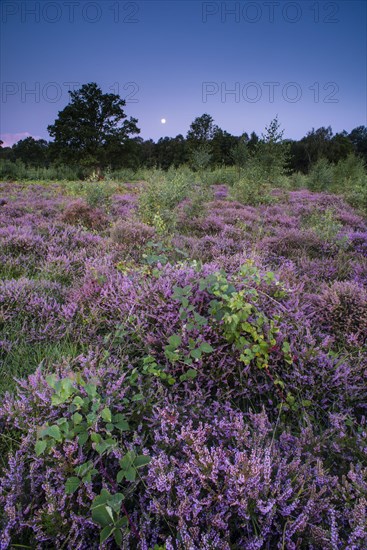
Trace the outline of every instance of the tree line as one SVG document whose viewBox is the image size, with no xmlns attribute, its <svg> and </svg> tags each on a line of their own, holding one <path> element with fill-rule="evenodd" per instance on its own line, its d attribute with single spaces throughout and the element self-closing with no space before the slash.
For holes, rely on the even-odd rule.
<svg viewBox="0 0 367 550">
<path fill-rule="evenodd" d="M 175 137 L 164 137 L 155 142 L 151 139 L 143 140 L 139 135 L 138 120 L 125 114 L 125 101 L 116 94 L 104 94 L 96 83 L 89 83 L 74 91 L 70 91 L 70 102 L 59 114 L 54 123 L 48 126 L 48 132 L 53 141 L 28 137 L 9 147 L 3 147 L 0 141 L 0 158 L 12 162 L 22 162 L 25 166 L 38 168 L 64 164 L 102 172 L 107 169 L 115 170 L 122 168 L 132 169 L 157 167 L 163 169 L 187 164 L 197 170 L 220 166 L 237 166 L 239 171 L 254 154 L 261 154 L 264 163 L 279 158 L 286 160 L 289 171 L 307 173 L 320 158 L 325 158 L 330 162 L 335 163 L 353 153 L 361 157 L 367 164 L 367 127 L 362 125 L 349 132 L 344 131 L 334 134 L 331 127 L 314 128 L 299 140 L 284 139 L 276 117 L 260 137 L 253 131 L 236 137 L 215 124 L 211 115 L 204 113 L 192 122 L 186 136 L 179 134 Z"/>
</svg>

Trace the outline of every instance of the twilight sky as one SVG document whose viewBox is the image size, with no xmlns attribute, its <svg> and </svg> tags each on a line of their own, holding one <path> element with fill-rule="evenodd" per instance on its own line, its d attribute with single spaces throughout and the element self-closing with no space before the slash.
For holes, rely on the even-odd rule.
<svg viewBox="0 0 367 550">
<path fill-rule="evenodd" d="M 1 0 L 1 60 L 0 135 L 7 146 L 29 135 L 49 139 L 47 129 L 68 102 L 68 88 L 76 89 L 86 82 L 97 82 L 104 92 L 116 92 L 127 101 L 126 114 L 138 118 L 143 139 L 186 134 L 193 119 L 207 111 L 221 128 L 235 135 L 254 130 L 259 134 L 277 113 L 287 138 L 299 138 L 312 128 L 331 125 L 334 132 L 367 124 L 366 84 L 367 46 L 367 3 L 363 1 L 235 1 L 192 1 L 58 0 L 21 1 Z M 163 117 L 167 120 L 165 126 L 160 122 Z"/>
</svg>

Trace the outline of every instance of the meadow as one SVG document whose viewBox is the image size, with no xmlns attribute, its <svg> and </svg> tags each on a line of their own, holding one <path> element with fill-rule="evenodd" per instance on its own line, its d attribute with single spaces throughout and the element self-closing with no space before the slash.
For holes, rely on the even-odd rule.
<svg viewBox="0 0 367 550">
<path fill-rule="evenodd" d="M 367 178 L 363 165 L 353 156 L 333 166 L 320 160 L 310 172 L 260 180 L 259 173 L 237 173 L 236 168 L 192 171 L 188 168 L 152 170 L 104 181 L 38 181 L 2 182 L 0 190 L 0 548 L 186 550 L 295 549 L 360 550 L 367 548 Z"/>
</svg>

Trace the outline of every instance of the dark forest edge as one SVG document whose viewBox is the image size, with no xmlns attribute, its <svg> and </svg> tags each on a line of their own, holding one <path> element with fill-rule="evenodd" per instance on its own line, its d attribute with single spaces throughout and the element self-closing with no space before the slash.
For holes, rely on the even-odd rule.
<svg viewBox="0 0 367 550">
<path fill-rule="evenodd" d="M 330 126 L 311 130 L 299 140 L 285 139 L 276 116 L 259 137 L 254 131 L 235 136 L 217 126 L 212 116 L 206 113 L 196 118 L 191 124 L 186 136 L 179 134 L 175 137 L 162 137 L 156 142 L 139 137 L 138 119 L 132 117 L 128 118 L 124 110 L 126 103 L 119 95 L 108 93 L 104 94 L 96 83 L 89 83 L 70 93 L 70 101 L 58 115 L 57 120 L 47 128 L 53 141 L 28 137 L 7 148 L 0 140 L 0 175 L 2 179 L 20 180 L 27 179 L 72 180 L 85 179 L 96 173 L 100 179 L 111 177 L 119 179 L 127 172 L 135 174 L 144 169 L 156 168 L 164 170 L 186 166 L 196 171 L 203 169 L 214 170 L 233 167 L 240 171 L 255 159 L 269 165 L 274 164 L 274 157 L 282 156 L 284 168 L 288 174 L 308 174 L 321 159 L 333 165 L 353 155 L 367 163 L 367 126 L 360 125 L 349 132 L 344 131 L 334 134 Z"/>
</svg>

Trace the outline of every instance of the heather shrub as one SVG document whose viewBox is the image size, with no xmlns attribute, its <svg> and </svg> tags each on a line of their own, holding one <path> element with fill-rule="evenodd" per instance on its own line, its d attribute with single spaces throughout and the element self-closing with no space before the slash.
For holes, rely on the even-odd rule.
<svg viewBox="0 0 367 550">
<path fill-rule="evenodd" d="M 354 232 L 355 231 L 348 233 L 348 238 L 355 252 L 365 258 L 367 258 L 367 231 L 360 231 Z"/>
<path fill-rule="evenodd" d="M 313 231 L 309 230 L 301 230 L 294 228 L 283 228 L 276 236 L 266 237 L 262 238 L 262 245 L 272 253 L 279 257 L 292 258 L 296 259 L 302 255 L 306 255 L 312 258 L 322 257 L 331 253 L 331 246 L 326 243 Z"/>
<path fill-rule="evenodd" d="M 88 258 L 88 253 L 86 249 L 72 251 L 67 254 L 59 252 L 58 247 L 50 246 L 47 254 L 39 265 L 39 270 L 42 276 L 42 278 L 52 280 L 68 286 L 79 279 L 84 275 L 86 262 Z"/>
<path fill-rule="evenodd" d="M 14 267 L 18 263 L 19 267 L 26 266 L 29 271 L 33 271 L 46 252 L 47 242 L 42 235 L 37 234 L 36 228 L 32 225 L 17 226 L 15 225 L 8 225 L 10 226 L 0 228 L 1 249 L 1 253 L 3 260 L 3 267 L 12 260 Z"/>
<path fill-rule="evenodd" d="M 244 251 L 242 243 L 230 237 L 226 237 L 216 234 L 218 235 L 206 235 L 200 238 L 196 237 L 182 236 L 173 238 L 173 243 L 175 247 L 184 250 L 191 259 L 203 262 L 209 262 L 213 261 L 220 256 L 228 254 L 233 254 Z"/>
<path fill-rule="evenodd" d="M 206 214 L 207 208 L 207 203 L 213 198 L 213 194 L 212 190 L 209 186 L 201 185 L 196 185 L 192 186 L 187 195 L 187 199 L 186 203 L 184 207 L 185 213 L 188 218 L 192 218 L 202 216 Z"/>
<path fill-rule="evenodd" d="M 120 547 L 144 549 L 164 544 L 168 549 L 203 548 L 260 548 L 265 544 L 270 547 L 282 544 L 295 549 L 302 539 L 305 547 L 347 547 L 361 549 L 367 541 L 366 522 L 366 471 L 359 466 L 343 466 L 339 476 L 329 472 L 323 453 L 324 447 L 309 427 L 302 429 L 297 437 L 285 430 L 274 440 L 273 427 L 264 413 L 246 415 L 229 404 L 165 404 L 150 393 L 148 384 L 141 385 L 138 374 L 129 368 L 122 377 L 119 368 L 92 354 L 71 365 L 61 364 L 54 375 L 47 376 L 39 370 L 25 382 L 21 382 L 16 397 L 6 396 L 0 409 L 0 419 L 7 426 L 12 425 L 17 444 L 0 479 L 0 502 L 2 506 L 2 549 L 12 544 L 51 545 L 55 547 L 99 548 L 98 539 L 108 548 Z M 347 419 L 334 416 L 333 423 L 339 434 L 337 438 L 340 452 L 347 444 Z M 329 438 L 335 437 L 335 431 L 329 431 Z M 141 431 L 149 424 L 149 432 Z"/>
<path fill-rule="evenodd" d="M 329 474 L 317 452 L 311 452 L 312 444 L 319 445 L 310 429 L 304 429 L 298 438 L 284 432 L 276 442 L 272 438 L 272 430 L 265 415 L 254 415 L 246 424 L 242 415 L 227 406 L 224 411 L 214 410 L 211 422 L 206 414 L 195 422 L 183 422 L 176 408 L 163 410 L 157 446 L 149 467 L 147 485 L 154 493 L 159 492 L 159 499 L 151 501 L 150 511 L 161 519 L 161 524 L 166 533 L 166 548 L 175 548 L 220 548 L 228 550 L 232 548 L 334 548 L 350 547 L 362 548 L 366 538 L 366 470 L 349 471 L 344 483 Z M 164 518 L 170 517 L 170 530 L 165 529 Z M 169 453 L 161 447 L 168 443 L 173 452 Z M 356 492 L 352 487 L 353 478 L 356 482 Z M 343 509 L 343 502 L 351 504 Z"/>
<path fill-rule="evenodd" d="M 352 346 L 364 346 L 367 342 L 367 333 L 365 329 L 367 325 L 367 292 L 365 288 L 358 284 L 347 281 L 342 282 L 336 281 L 330 286 L 323 289 L 316 299 L 317 308 L 316 313 L 316 319 L 319 326 L 335 338 L 337 343 L 341 343 L 348 344 Z"/>
<path fill-rule="evenodd" d="M 139 253 L 139 248 L 143 247 L 148 241 L 152 239 L 155 233 L 154 228 L 143 223 L 135 219 L 131 218 L 129 219 L 119 220 L 113 224 L 110 230 L 110 236 L 113 242 L 122 246 L 122 248 L 128 252 L 134 251 Z"/>
<path fill-rule="evenodd" d="M 19 398 L 7 397 L 0 414 L 3 418 L 12 417 L 17 430 L 21 435 L 20 445 L 9 461 L 9 469 L 0 482 L 0 499 L 3 509 L 1 547 L 5 549 L 10 541 L 27 539 L 31 543 L 51 543 L 57 547 L 63 546 L 86 548 L 94 537 L 96 549 L 101 529 L 101 543 L 114 534 L 116 542 L 121 545 L 122 537 L 121 529 L 128 532 L 130 511 L 140 479 L 137 475 L 137 469 L 146 465 L 150 459 L 144 454 L 137 455 L 136 451 L 140 445 L 134 438 L 134 429 L 145 409 L 145 398 L 138 393 L 138 385 L 131 376 L 127 385 L 115 367 L 106 365 L 98 367 L 98 361 L 92 356 L 84 359 L 84 366 L 89 374 L 81 375 L 66 364 L 60 366 L 59 373 L 46 377 L 39 371 L 25 383 L 21 384 Z M 125 504 L 121 504 L 125 497 L 116 489 L 125 485 L 130 494 Z M 102 501 L 107 492 L 111 498 L 111 505 L 116 513 L 116 518 L 108 513 L 109 499 Z M 125 511 L 124 518 L 119 515 L 121 505 Z M 14 489 L 9 496 L 8 489 L 11 485 Z M 111 482 L 106 483 L 106 471 Z M 32 491 L 25 490 L 31 483 Z M 117 509 L 112 502 L 118 503 Z"/>
<path fill-rule="evenodd" d="M 0 304 L 1 310 L 0 325 L 0 329 L 6 328 L 6 332 L 16 337 L 20 327 L 24 332 L 24 337 L 28 342 L 44 340 L 48 337 L 57 338 L 65 332 L 66 327 L 58 323 L 58 317 L 65 299 L 65 292 L 62 286 L 55 282 L 41 280 L 39 281 L 22 277 L 17 279 L 3 281 L 0 285 Z"/>
<path fill-rule="evenodd" d="M 336 195 L 283 189 L 270 191 L 271 203 L 251 206 L 230 199 L 226 185 L 201 184 L 188 169 L 152 172 L 158 182 L 123 185 L 107 184 L 116 193 L 102 216 L 107 224 L 102 235 L 76 219 L 75 226 L 60 218 L 76 203 L 69 195 L 83 196 L 86 184 L 0 184 L 0 272 L 9 278 L 0 283 L 0 455 L 0 547 L 107 549 L 164 550 L 266 548 L 360 550 L 367 548 L 366 519 L 366 425 L 367 228 L 365 220 Z M 138 221 L 137 216 L 147 205 L 148 221 Z M 93 217 L 99 210 L 78 199 Z M 13 380 L 33 372 L 26 380 Z"/>
<path fill-rule="evenodd" d="M 60 217 L 61 221 L 68 224 L 77 225 L 91 229 L 100 230 L 105 228 L 108 224 L 108 219 L 105 213 L 101 209 L 92 207 L 86 203 L 83 199 L 78 199 L 66 206 Z"/>
</svg>

